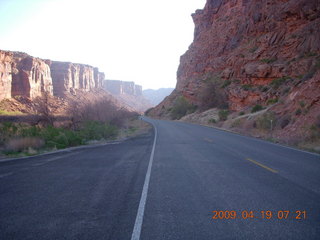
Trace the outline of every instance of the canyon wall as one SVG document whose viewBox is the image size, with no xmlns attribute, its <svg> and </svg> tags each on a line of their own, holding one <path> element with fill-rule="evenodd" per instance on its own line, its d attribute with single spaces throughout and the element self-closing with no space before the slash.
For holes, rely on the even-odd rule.
<svg viewBox="0 0 320 240">
<path fill-rule="evenodd" d="M 207 0 L 204 9 L 196 11 L 192 16 L 195 24 L 194 39 L 188 50 L 180 59 L 180 63 L 177 73 L 177 82 L 176 89 L 170 97 L 156 109 L 158 114 L 178 96 L 181 95 L 199 107 L 209 100 L 203 95 L 210 89 L 214 92 L 226 95 L 226 100 L 230 110 L 238 111 L 254 104 L 264 104 L 272 98 L 280 97 L 284 94 L 290 94 L 291 90 L 295 86 L 311 80 L 320 67 L 320 4 L 319 0 L 229 0 Z M 278 83 L 283 84 L 276 90 L 272 87 Z M 288 90 L 284 91 L 281 86 L 286 86 Z M 315 91 L 319 89 L 319 86 L 315 86 Z"/>
<path fill-rule="evenodd" d="M 102 88 L 102 82 L 104 79 L 104 73 L 99 72 L 98 68 L 94 68 L 88 65 L 71 63 L 72 62 L 61 62 L 53 61 L 50 65 L 53 82 L 54 95 L 59 96 L 63 96 L 67 92 L 74 93 L 74 90 L 79 89 L 83 90 L 88 91 L 95 88 Z"/>
<path fill-rule="evenodd" d="M 52 95 L 63 97 L 67 92 L 74 94 L 77 89 L 88 91 L 98 88 L 102 88 L 104 77 L 104 73 L 99 72 L 98 68 L 83 64 L 78 64 L 67 62 L 60 62 L 42 59 L 33 57 L 25 53 L 5 51 L 0 50 L 0 100 L 17 96 L 26 97 L 32 99 L 42 95 L 45 91 Z"/>
<path fill-rule="evenodd" d="M 52 95 L 53 94 L 52 81 L 50 69 L 48 60 L 44 60 L 37 58 L 32 57 L 24 53 L 14 52 L 12 60 L 12 81 L 11 96 L 23 96 L 32 99 L 42 95 L 43 92 L 47 92 Z"/>
<path fill-rule="evenodd" d="M 13 53 L 0 50 L 0 100 L 6 98 L 11 98 L 12 74 L 11 63 L 12 65 L 12 54 Z"/>
<path fill-rule="evenodd" d="M 142 86 L 138 85 L 131 81 L 110 80 L 109 80 L 105 80 L 103 85 L 105 90 L 109 91 L 110 92 L 115 95 L 127 94 L 130 95 L 137 96 L 141 96 L 142 94 Z"/>
<path fill-rule="evenodd" d="M 103 81 L 103 89 L 110 93 L 118 100 L 127 106 L 131 107 L 133 109 L 138 112 L 142 113 L 149 108 L 153 106 L 152 105 L 142 94 L 142 86 L 138 85 L 131 81 L 109 80 L 107 80 Z"/>
</svg>

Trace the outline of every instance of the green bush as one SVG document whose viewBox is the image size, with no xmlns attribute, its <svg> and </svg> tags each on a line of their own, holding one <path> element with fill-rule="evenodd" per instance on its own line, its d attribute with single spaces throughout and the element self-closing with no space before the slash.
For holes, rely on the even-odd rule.
<svg viewBox="0 0 320 240">
<path fill-rule="evenodd" d="M 184 116 L 188 114 L 192 113 L 196 110 L 196 106 L 195 106 L 187 101 L 184 96 L 179 96 L 174 103 L 170 113 L 172 119 L 179 119 Z"/>
<path fill-rule="evenodd" d="M 217 123 L 216 122 L 216 119 L 212 118 L 208 120 L 208 123 L 213 124 Z"/>
<path fill-rule="evenodd" d="M 260 105 L 258 104 L 256 105 L 252 108 L 251 113 L 252 113 L 265 109 Z"/>
<path fill-rule="evenodd" d="M 274 104 L 278 102 L 278 98 L 273 98 L 275 99 L 269 99 L 267 102 L 268 106 L 270 104 Z"/>
<path fill-rule="evenodd" d="M 233 82 L 231 80 L 228 80 L 224 81 L 224 82 L 221 87 L 221 88 L 225 88 L 231 84 Z"/>
<path fill-rule="evenodd" d="M 112 138 L 116 136 L 118 132 L 118 129 L 115 127 L 106 123 L 102 123 L 95 121 L 88 121 L 84 123 L 80 131 L 80 133 L 83 137 L 84 138 L 88 140 L 94 140 L 107 139 Z"/>
<path fill-rule="evenodd" d="M 6 134 L 1 134 L 0 143 L 9 142 L 14 137 L 22 140 L 14 142 L 15 146 L 23 143 L 26 147 L 28 143 L 31 147 L 34 147 L 29 144 L 32 141 L 28 139 L 42 139 L 44 142 L 44 148 L 56 148 L 60 149 L 72 146 L 75 146 L 83 144 L 87 141 L 92 140 L 108 139 L 112 139 L 118 135 L 118 128 L 110 124 L 96 121 L 88 121 L 84 122 L 78 130 L 73 130 L 62 128 L 57 128 L 52 126 L 42 127 L 42 128 L 34 126 L 17 126 L 12 123 L 1 124 L 0 127 L 1 132 Z M 17 148 L 21 152 L 21 147 Z"/>
<path fill-rule="evenodd" d="M 281 77 L 283 78 L 278 78 L 273 80 L 270 84 L 270 85 L 273 89 L 277 89 L 289 79 L 291 78 L 289 77 Z"/>
<path fill-rule="evenodd" d="M 228 101 L 226 92 L 220 88 L 227 82 L 221 79 L 218 75 L 214 75 L 216 76 L 205 76 L 203 80 L 202 79 L 203 83 L 200 88 L 198 92 L 198 96 L 200 100 L 201 104 L 199 107 L 202 111 L 204 111 L 208 109 L 216 107 L 217 108 L 223 109 L 227 109 L 228 107 Z"/>
<path fill-rule="evenodd" d="M 301 115 L 302 111 L 300 108 L 296 110 L 295 115 Z"/>
<path fill-rule="evenodd" d="M 242 110 L 240 113 L 239 111 L 239 116 L 241 116 L 245 114 L 244 110 L 243 112 Z"/>
<path fill-rule="evenodd" d="M 220 121 L 224 121 L 227 120 L 229 113 L 229 111 L 227 110 L 220 110 L 218 114 L 219 115 L 219 119 Z"/>
<path fill-rule="evenodd" d="M 300 104 L 301 108 L 305 107 L 305 102 L 303 101 L 299 101 L 299 106 Z"/>
<path fill-rule="evenodd" d="M 242 89 L 246 91 L 250 90 L 250 88 L 251 90 L 253 86 L 249 84 L 245 84 L 241 86 Z"/>
<path fill-rule="evenodd" d="M 274 58 L 270 58 L 272 59 L 267 58 L 266 59 L 262 59 L 261 62 L 269 64 L 274 62 L 278 59 Z"/>
</svg>

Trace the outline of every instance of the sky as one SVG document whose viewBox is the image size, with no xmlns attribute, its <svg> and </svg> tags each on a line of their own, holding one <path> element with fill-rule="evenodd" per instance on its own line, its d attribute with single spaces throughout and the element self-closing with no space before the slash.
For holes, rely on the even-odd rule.
<svg viewBox="0 0 320 240">
<path fill-rule="evenodd" d="M 97 67 L 106 74 L 106 79 L 133 81 L 137 84 L 142 85 L 144 89 L 157 89 L 163 87 L 176 87 L 176 73 L 179 63 L 180 56 L 186 52 L 193 39 L 194 25 L 191 15 L 195 10 L 204 8 L 206 0 L 89 0 L 0 0 L 0 49 L 25 52 L 32 56 L 59 61 L 66 61 L 87 64 Z"/>
</svg>

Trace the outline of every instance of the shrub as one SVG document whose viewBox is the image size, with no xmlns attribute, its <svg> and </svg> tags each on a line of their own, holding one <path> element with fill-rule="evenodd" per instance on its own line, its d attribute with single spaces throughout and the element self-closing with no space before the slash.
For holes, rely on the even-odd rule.
<svg viewBox="0 0 320 240">
<path fill-rule="evenodd" d="M 301 108 L 305 107 L 305 102 L 303 101 L 299 101 L 299 106 L 300 104 Z"/>
<path fill-rule="evenodd" d="M 216 107 L 219 108 L 224 109 L 228 108 L 228 104 L 227 97 L 226 93 L 221 87 L 224 83 L 222 79 L 218 76 L 209 76 L 204 79 L 201 87 L 199 90 L 199 96 L 201 104 L 200 106 L 199 106 L 201 110 L 205 110 Z"/>
<path fill-rule="evenodd" d="M 208 123 L 215 124 L 216 123 L 216 119 L 212 118 L 208 120 Z"/>
<path fill-rule="evenodd" d="M 233 121 L 231 125 L 231 127 L 240 127 L 242 123 L 241 120 L 242 119 L 237 119 Z"/>
<path fill-rule="evenodd" d="M 225 88 L 231 84 L 233 82 L 231 80 L 228 80 L 224 81 L 224 82 L 221 87 L 221 88 Z"/>
<path fill-rule="evenodd" d="M 174 104 L 170 113 L 172 119 L 179 119 L 187 114 L 193 113 L 196 109 L 196 105 L 195 107 L 194 105 L 189 103 L 183 96 L 179 96 L 174 103 Z"/>
<path fill-rule="evenodd" d="M 282 94 L 286 94 L 290 92 L 289 91 L 292 89 L 289 87 L 288 87 L 284 89 L 282 93 Z"/>
<path fill-rule="evenodd" d="M 274 104 L 278 102 L 278 98 L 273 98 L 275 99 L 269 99 L 267 102 L 268 106 L 270 104 Z"/>
<path fill-rule="evenodd" d="M 310 131 L 310 140 L 315 141 L 319 139 L 320 139 L 320 129 L 317 125 L 313 124 L 312 126 L 311 124 Z"/>
<path fill-rule="evenodd" d="M 301 115 L 302 111 L 300 108 L 296 110 L 295 115 Z"/>
<path fill-rule="evenodd" d="M 87 140 L 94 140 L 107 139 L 112 138 L 116 136 L 118 132 L 118 129 L 115 127 L 106 123 L 102 123 L 95 121 L 86 121 L 83 125 L 80 132 L 83 137 Z"/>
<path fill-rule="evenodd" d="M 263 88 L 262 86 L 260 90 L 263 92 L 265 92 L 269 90 L 269 87 L 267 86 L 263 86 Z"/>
<path fill-rule="evenodd" d="M 242 110 L 240 113 L 239 111 L 239 116 L 241 116 L 245 114 L 244 110 L 243 112 Z"/>
<path fill-rule="evenodd" d="M 229 111 L 227 110 L 220 110 L 218 114 L 219 115 L 219 119 L 220 121 L 224 121 L 227 120 L 229 113 Z"/>
<path fill-rule="evenodd" d="M 266 59 L 262 59 L 261 62 L 269 64 L 274 62 L 278 59 L 276 58 L 270 58 L 272 59 L 267 58 Z"/>
<path fill-rule="evenodd" d="M 273 89 L 277 89 L 284 83 L 289 79 L 291 78 L 289 77 L 281 77 L 283 78 L 278 78 L 273 80 L 270 84 L 270 85 Z"/>
<path fill-rule="evenodd" d="M 250 90 L 251 88 L 252 90 L 252 85 L 248 84 L 245 84 L 241 86 L 242 89 L 246 91 Z"/>
<path fill-rule="evenodd" d="M 252 113 L 265 109 L 260 105 L 258 104 L 256 105 L 252 108 L 251 113 Z"/>
</svg>

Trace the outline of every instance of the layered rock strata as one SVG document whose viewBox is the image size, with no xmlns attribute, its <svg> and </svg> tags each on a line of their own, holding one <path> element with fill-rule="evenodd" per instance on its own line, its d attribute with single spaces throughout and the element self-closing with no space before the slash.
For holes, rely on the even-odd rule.
<svg viewBox="0 0 320 240">
<path fill-rule="evenodd" d="M 302 82 L 309 81 L 314 77 L 314 73 L 320 70 L 320 0 L 262 0 L 207 0 L 204 9 L 196 11 L 192 16 L 195 24 L 194 39 L 187 52 L 181 57 L 177 75 L 177 81 L 176 90 L 171 97 L 182 95 L 195 104 L 199 106 L 203 104 L 203 90 L 210 88 L 208 82 L 214 82 L 219 90 L 227 95 L 227 99 L 230 110 L 238 111 L 255 104 L 264 104 L 273 98 L 283 96 L 283 92 L 278 92 L 271 89 L 277 81 L 291 89 Z M 167 105 L 172 103 L 165 102 L 155 110 L 159 113 Z M 319 92 L 319 86 L 314 86 L 314 91 Z M 287 90 L 286 94 L 291 92 Z"/>
<path fill-rule="evenodd" d="M 14 55 L 10 52 L 8 52 L 0 50 L 0 100 L 6 98 L 11 98 L 12 74 L 12 55 Z"/>
<path fill-rule="evenodd" d="M 78 64 L 67 62 L 60 62 L 42 59 L 33 57 L 25 53 L 5 51 L 0 50 L 0 100 L 17 96 L 26 97 L 32 99 L 42 95 L 45 91 L 51 95 L 63 97 L 67 92 L 75 94 L 77 89 L 87 91 L 98 88 L 102 88 L 104 77 L 104 73 L 99 72 L 98 68 L 83 64 Z"/>
<path fill-rule="evenodd" d="M 103 85 L 105 90 L 106 90 L 116 95 L 126 94 L 136 96 L 141 96 L 142 94 L 142 86 L 138 85 L 131 81 L 110 80 L 109 80 L 105 80 Z"/>
</svg>

